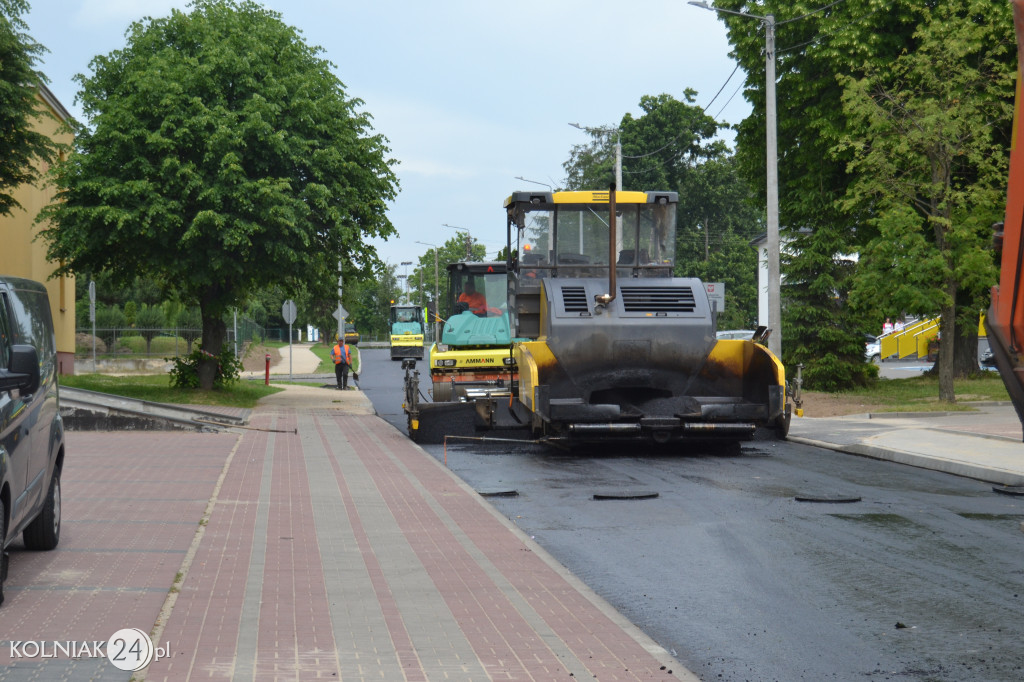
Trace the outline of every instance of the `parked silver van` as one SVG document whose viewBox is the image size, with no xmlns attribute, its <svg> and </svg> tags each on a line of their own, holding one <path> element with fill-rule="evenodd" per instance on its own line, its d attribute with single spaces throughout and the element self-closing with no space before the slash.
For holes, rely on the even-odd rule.
<svg viewBox="0 0 1024 682">
<path fill-rule="evenodd" d="M 9 558 L 6 549 L 20 533 L 27 549 L 48 550 L 55 548 L 59 542 L 61 518 L 60 479 L 65 449 L 64 430 L 58 407 L 56 344 L 47 291 L 41 284 L 30 280 L 0 276 L 0 603 L 3 603 L 3 583 L 7 576 Z"/>
</svg>

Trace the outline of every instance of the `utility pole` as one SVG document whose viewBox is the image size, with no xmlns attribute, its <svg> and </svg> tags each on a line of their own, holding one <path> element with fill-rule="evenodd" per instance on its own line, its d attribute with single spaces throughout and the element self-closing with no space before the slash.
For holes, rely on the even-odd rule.
<svg viewBox="0 0 1024 682">
<path fill-rule="evenodd" d="M 781 292 L 779 213 L 777 155 L 776 71 L 775 36 L 775 18 L 770 14 L 764 17 L 766 32 L 766 147 L 767 215 L 768 280 L 769 327 L 773 332 L 768 340 L 769 350 L 781 359 L 782 355 Z"/>
<path fill-rule="evenodd" d="M 405 281 L 405 287 L 404 295 L 406 304 L 410 303 L 409 291 L 411 287 L 410 286 L 408 278 L 408 266 L 412 265 L 412 261 L 404 261 L 399 263 L 405 268 L 403 278 Z"/>
<path fill-rule="evenodd" d="M 418 241 L 416 243 L 433 247 L 435 259 L 434 316 L 434 342 L 439 343 L 441 339 L 439 325 L 439 296 L 438 289 L 439 271 L 438 248 L 435 244 Z"/>
<path fill-rule="evenodd" d="M 345 339 L 345 309 L 341 302 L 341 285 L 342 281 L 341 276 L 341 260 L 339 257 L 338 262 L 338 312 L 338 339 Z"/>
<path fill-rule="evenodd" d="M 766 69 L 766 190 L 768 282 L 767 287 L 768 311 L 768 326 L 771 331 L 767 347 L 777 358 L 782 358 L 781 287 L 779 209 L 777 155 L 776 68 L 775 39 L 775 17 L 771 14 L 763 16 L 713 7 L 705 1 L 689 0 L 688 4 L 719 13 L 732 14 L 758 20 L 764 24 L 766 32 L 766 47 L 765 51 Z"/>
</svg>

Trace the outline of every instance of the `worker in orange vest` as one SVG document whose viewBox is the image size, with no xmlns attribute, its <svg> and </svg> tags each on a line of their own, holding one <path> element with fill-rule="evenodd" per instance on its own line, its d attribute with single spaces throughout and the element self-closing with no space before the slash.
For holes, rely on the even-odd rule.
<svg viewBox="0 0 1024 682">
<path fill-rule="evenodd" d="M 477 291 L 472 280 L 468 280 L 465 284 L 464 292 L 459 295 L 457 302 L 467 304 L 469 310 L 475 314 L 482 315 L 487 311 L 487 302 L 485 296 Z"/>
<path fill-rule="evenodd" d="M 348 374 L 349 368 L 351 364 L 351 357 L 349 345 L 343 342 L 342 336 L 338 334 L 336 343 L 332 349 L 330 354 L 332 360 L 335 364 L 335 370 L 337 386 L 339 390 L 347 390 Z"/>
</svg>

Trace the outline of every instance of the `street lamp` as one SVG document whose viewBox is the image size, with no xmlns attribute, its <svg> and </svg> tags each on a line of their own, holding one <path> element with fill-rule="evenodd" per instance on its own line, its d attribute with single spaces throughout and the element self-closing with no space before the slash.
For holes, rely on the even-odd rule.
<svg viewBox="0 0 1024 682">
<path fill-rule="evenodd" d="M 766 148 L 767 207 L 768 315 L 768 325 L 772 332 L 768 341 L 769 350 L 781 359 L 782 328 L 781 321 L 781 287 L 777 155 L 776 89 L 775 18 L 770 14 L 763 16 L 709 6 L 706 1 L 689 0 L 688 4 L 712 11 L 751 18 L 763 22 L 766 31 Z"/>
<path fill-rule="evenodd" d="M 473 240 L 468 229 L 448 224 L 442 224 L 442 226 L 448 227 L 456 230 L 465 233 L 466 259 L 468 261 L 472 259 L 471 248 Z"/>
<path fill-rule="evenodd" d="M 439 305 L 438 282 L 438 247 L 434 244 L 420 241 L 416 241 L 416 243 L 429 246 L 433 248 L 435 256 L 435 273 L 434 324 L 434 339 L 435 343 L 440 343 L 439 318 Z"/>
<path fill-rule="evenodd" d="M 515 179 L 523 181 L 534 184 L 536 184 L 548 187 L 553 193 L 554 191 L 553 186 L 547 183 L 540 182 L 531 180 L 521 176 L 515 176 Z"/>
<path fill-rule="evenodd" d="M 622 161 L 621 138 L 621 129 L 617 128 L 594 128 L 581 125 L 577 123 L 569 123 L 569 125 L 578 129 L 583 130 L 589 133 L 595 133 L 593 132 L 608 134 L 614 133 L 616 135 L 615 148 L 615 178 L 616 190 L 622 190 Z"/>
</svg>

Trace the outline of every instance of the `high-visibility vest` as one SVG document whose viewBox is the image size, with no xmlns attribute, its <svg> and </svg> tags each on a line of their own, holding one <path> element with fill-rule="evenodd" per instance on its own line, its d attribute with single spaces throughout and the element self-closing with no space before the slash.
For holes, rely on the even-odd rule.
<svg viewBox="0 0 1024 682">
<path fill-rule="evenodd" d="M 331 355 L 336 365 L 343 362 L 348 365 L 351 365 L 349 349 L 349 344 L 344 344 L 342 352 L 342 348 L 341 344 L 336 344 L 332 351 Z"/>
</svg>

